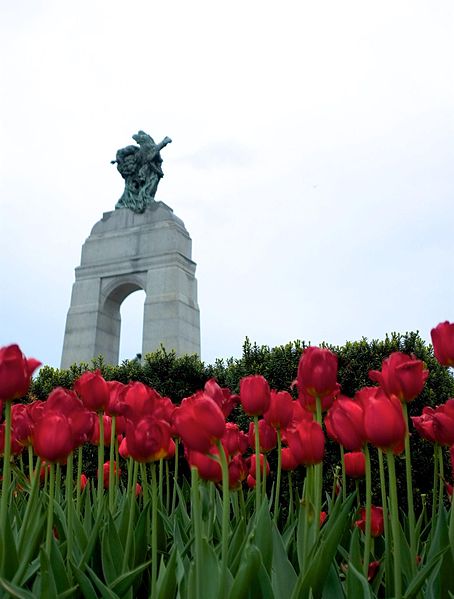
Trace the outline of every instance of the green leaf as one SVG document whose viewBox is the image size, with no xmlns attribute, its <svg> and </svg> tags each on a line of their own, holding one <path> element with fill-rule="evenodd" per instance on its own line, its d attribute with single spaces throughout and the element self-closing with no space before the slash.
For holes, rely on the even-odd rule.
<svg viewBox="0 0 454 599">
<path fill-rule="evenodd" d="M 343 599 L 345 596 L 344 590 L 340 580 L 338 571 L 333 562 L 328 571 L 327 577 L 323 589 L 323 599 Z M 346 595 L 349 597 L 359 597 L 362 595 Z"/>
<path fill-rule="evenodd" d="M 264 568 L 270 574 L 273 555 L 273 547 L 272 524 L 268 506 L 266 502 L 263 502 L 258 515 L 254 538 L 254 543 L 260 551 Z"/>
<path fill-rule="evenodd" d="M 359 571 L 361 571 L 362 563 L 359 539 L 359 528 L 355 526 L 352 533 L 350 542 L 349 553 L 349 557 L 348 561 Z M 346 589 L 347 597 L 360 597 L 361 593 L 362 583 L 350 568 L 348 567 L 346 577 Z"/>
<path fill-rule="evenodd" d="M 40 548 L 40 564 L 41 586 L 41 599 L 51 599 L 56 598 L 57 594 L 57 589 L 52 569 L 50 563 L 49 558 L 44 548 Z"/>
<path fill-rule="evenodd" d="M 97 594 L 91 582 L 87 576 L 76 566 L 72 563 L 72 570 L 76 579 L 78 583 L 84 599 L 98 599 Z"/>
<path fill-rule="evenodd" d="M 256 573 L 260 566 L 261 560 L 260 550 L 254 545 L 248 545 L 245 550 L 244 557 L 234 581 L 230 594 L 229 599 L 249 599 L 249 590 L 251 587 Z"/>
<path fill-rule="evenodd" d="M 163 559 L 161 562 L 157 583 L 157 599 L 174 599 L 177 587 L 176 567 L 177 557 L 177 550 L 175 546 L 172 551 L 168 562 L 166 566 Z"/>
<path fill-rule="evenodd" d="M 274 522 L 272 525 L 272 551 L 273 549 L 271 572 L 271 585 L 273 589 L 275 597 L 290 597 L 297 580 L 297 576 L 293 567 L 287 556 L 282 538 Z"/>
<path fill-rule="evenodd" d="M 232 574 L 236 575 L 239 565 L 240 565 L 243 551 L 248 539 L 246 532 L 246 527 L 243 519 L 240 519 L 234 531 L 229 543 L 228 556 L 228 560 L 229 568 Z"/>
<path fill-rule="evenodd" d="M 1 587 L 15 599 L 36 599 L 34 594 L 26 590 L 19 587 L 13 583 L 6 580 L 0 577 L 0 583 Z"/>
<path fill-rule="evenodd" d="M 436 554 L 420 569 L 407 588 L 404 595 L 404 599 L 410 599 L 418 594 L 424 583 L 436 566 L 441 566 L 442 560 L 442 555 L 449 549 L 446 547 L 440 551 Z M 437 572 L 437 578 L 439 575 L 438 570 Z"/>
<path fill-rule="evenodd" d="M 58 593 L 61 593 L 69 589 L 70 585 L 66 570 L 66 566 L 64 562 L 60 551 L 58 547 L 54 537 L 52 537 L 51 543 L 50 560 L 50 564 L 53 575 Z"/>
<path fill-rule="evenodd" d="M 134 531 L 134 562 L 133 564 L 135 567 L 140 565 L 146 557 L 149 540 L 149 528 L 150 524 L 149 513 L 151 505 L 151 502 L 147 502 L 140 514 Z"/>
<path fill-rule="evenodd" d="M 354 597 L 361 597 L 364 599 L 374 599 L 375 595 L 371 590 L 370 586 L 367 580 L 364 576 L 360 571 L 356 569 L 352 562 L 349 562 L 348 567 L 349 571 L 351 570 L 352 574 L 357 578 L 360 583 L 362 590 L 362 594 L 351 596 Z M 347 596 L 350 597 L 350 595 Z"/>
<path fill-rule="evenodd" d="M 103 583 L 92 569 L 88 566 L 85 567 L 88 573 L 95 585 L 101 593 L 103 599 L 120 599 L 118 595 L 111 590 Z"/>
<path fill-rule="evenodd" d="M 11 526 L 11 520 L 8 514 L 5 523 L 5 529 L 2 535 L 0 535 L 0 548 L 2 557 L 1 564 L 1 570 L 2 574 L 7 580 L 12 580 L 19 566 L 18 556 L 16 548 L 16 543 Z"/>
<path fill-rule="evenodd" d="M 150 565 L 151 561 L 149 561 L 144 563 L 132 570 L 123 574 L 122 574 L 109 585 L 111 589 L 120 596 L 124 595 L 128 591 L 135 581 L 140 574 Z"/>
</svg>

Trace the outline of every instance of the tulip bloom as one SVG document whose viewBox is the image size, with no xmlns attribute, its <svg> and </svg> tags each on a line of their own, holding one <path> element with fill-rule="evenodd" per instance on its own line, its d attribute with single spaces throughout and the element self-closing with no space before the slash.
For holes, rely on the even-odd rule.
<svg viewBox="0 0 454 599">
<path fill-rule="evenodd" d="M 80 477 L 80 482 L 79 480 L 80 488 L 83 491 L 88 483 L 88 479 L 86 475 L 83 472 Z"/>
<path fill-rule="evenodd" d="M 377 537 L 382 535 L 384 530 L 384 526 L 383 507 L 371 506 L 371 533 L 372 537 Z M 365 533 L 366 521 L 366 509 L 361 507 L 360 514 L 360 518 L 354 523 Z"/>
<path fill-rule="evenodd" d="M 228 466 L 229 476 L 229 488 L 233 490 L 240 489 L 242 482 L 246 479 L 248 472 L 246 461 L 241 455 L 237 454 L 230 462 Z"/>
<path fill-rule="evenodd" d="M 327 409 L 331 404 L 340 387 L 337 381 L 337 374 L 338 360 L 336 355 L 329 350 L 311 346 L 305 349 L 299 362 L 297 375 L 298 397 L 302 404 L 312 411 L 316 410 L 316 398 L 320 399 L 323 410 Z"/>
<path fill-rule="evenodd" d="M 454 444 L 454 399 L 448 399 L 445 403 L 435 409 L 435 413 L 433 415 L 433 431 L 435 439 L 440 445 L 445 445 L 450 446 Z"/>
<path fill-rule="evenodd" d="M 142 419 L 134 424 L 128 421 L 126 431 L 127 449 L 130 456 L 135 460 L 143 463 L 156 461 L 167 456 L 170 444 L 170 427 L 166 422 L 150 417 Z"/>
<path fill-rule="evenodd" d="M 246 461 L 249 469 L 249 473 L 255 480 L 256 474 L 256 455 L 252 454 Z M 260 471 L 262 478 L 265 474 L 265 456 L 261 453 L 259 458 L 260 464 Z M 269 475 L 270 471 L 270 467 L 268 462 L 266 459 L 266 475 Z"/>
<path fill-rule="evenodd" d="M 107 383 L 101 374 L 100 369 L 93 372 L 88 371 L 82 374 L 74 383 L 74 389 L 81 398 L 83 403 L 86 408 L 95 412 L 104 411 L 108 405 L 110 392 Z"/>
<path fill-rule="evenodd" d="M 270 391 L 269 384 L 263 376 L 259 375 L 252 375 L 242 378 L 240 381 L 240 400 L 244 410 L 249 416 L 256 416 L 264 414 L 268 410 L 270 402 Z"/>
<path fill-rule="evenodd" d="M 334 401 L 325 418 L 325 424 L 328 434 L 332 438 L 348 450 L 353 451 L 359 451 L 364 445 L 366 441 L 366 436 L 364 428 L 364 410 L 361 403 L 344 396 L 340 396 Z"/>
<path fill-rule="evenodd" d="M 425 367 L 424 362 L 401 352 L 393 352 L 390 356 L 382 361 L 382 371 L 370 370 L 369 377 L 380 385 L 388 395 L 395 395 L 403 402 L 409 402 L 416 398 L 421 392 L 429 375 L 429 371 Z"/>
<path fill-rule="evenodd" d="M 45 416 L 35 423 L 32 435 L 33 448 L 36 454 L 43 460 L 49 463 L 56 463 L 65 464 L 68 456 L 73 450 L 74 446 L 72 430 L 68 419 L 64 414 L 51 410 L 45 412 Z"/>
<path fill-rule="evenodd" d="M 438 324 L 435 328 L 431 330 L 431 337 L 435 356 L 439 363 L 444 366 L 454 366 L 454 323 L 450 323 L 446 320 L 445 322 Z"/>
<path fill-rule="evenodd" d="M 188 398 L 183 399 L 182 403 L 175 411 L 173 417 L 173 422 L 175 429 L 182 439 L 186 447 L 191 450 L 203 453 L 207 453 L 215 441 L 223 437 L 225 430 L 225 418 L 219 406 L 207 395 L 202 391 Z"/>
<path fill-rule="evenodd" d="M 397 397 L 393 395 L 389 396 L 378 386 L 374 395 L 370 394 L 365 404 L 364 427 L 367 439 L 371 444 L 383 450 L 403 451 L 406 432 L 406 424 L 404 418 L 401 404 Z"/>
<path fill-rule="evenodd" d="M 435 436 L 433 424 L 434 420 L 435 409 L 429 406 L 425 406 L 422 411 L 421 416 L 412 416 L 411 419 L 415 428 L 422 437 L 427 440 L 433 443 L 436 441 Z"/>
<path fill-rule="evenodd" d="M 16 344 L 0 348 L 0 401 L 16 400 L 26 395 L 28 391 L 32 374 L 42 363 L 32 358 L 26 358 L 18 346 Z"/>
<path fill-rule="evenodd" d="M 366 462 L 364 453 L 360 451 L 361 452 L 353 452 L 345 453 L 344 457 L 345 469 L 346 475 L 352 478 L 356 479 L 363 478 L 365 475 Z"/>
<path fill-rule="evenodd" d="M 225 451 L 229 456 L 233 456 L 237 454 L 241 454 L 245 453 L 249 446 L 248 436 L 244 432 L 240 430 L 237 424 L 230 422 L 226 423 L 225 433 L 221 440 Z"/>
<path fill-rule="evenodd" d="M 298 463 L 294 457 L 289 447 L 283 447 L 281 451 L 281 464 L 282 470 L 287 471 L 293 471 L 298 467 Z"/>
<path fill-rule="evenodd" d="M 270 396 L 270 402 L 268 410 L 264 414 L 265 421 L 276 429 L 285 429 L 291 422 L 293 415 L 293 400 L 291 395 L 285 391 L 279 391 L 279 392 L 272 390 Z"/>
<path fill-rule="evenodd" d="M 277 435 L 275 429 L 271 426 L 263 419 L 258 421 L 260 451 L 265 453 L 270 451 L 276 447 L 277 441 Z M 249 446 L 253 449 L 255 449 L 255 430 L 254 423 L 251 421 L 248 434 Z"/>
<path fill-rule="evenodd" d="M 199 475 L 201 479 L 219 483 L 222 479 L 222 471 L 220 463 L 216 459 L 205 453 L 191 450 L 187 452 L 187 458 L 191 467 L 196 467 Z M 211 455 L 219 455 L 217 447 L 213 446 L 209 451 Z"/>
<path fill-rule="evenodd" d="M 108 489 L 109 487 L 110 466 L 110 462 L 108 461 L 103 464 L 103 485 L 104 489 Z M 114 478 L 121 476 L 121 470 L 118 468 L 117 470 L 117 465 L 115 461 L 113 463 L 113 468 Z M 99 473 L 97 470 L 97 475 L 99 478 Z"/>
<path fill-rule="evenodd" d="M 204 392 L 216 402 L 226 418 L 230 415 L 231 412 L 238 403 L 239 401 L 239 396 L 231 393 L 229 389 L 220 387 L 214 378 L 210 378 L 206 383 L 204 387 Z"/>
<path fill-rule="evenodd" d="M 315 421 L 308 422 L 302 421 L 296 428 L 287 431 L 287 442 L 293 456 L 298 464 L 311 465 L 319 463 L 323 460 L 324 453 L 325 439 L 321 426 Z"/>
<path fill-rule="evenodd" d="M 109 392 L 109 397 L 105 412 L 109 417 L 116 416 L 121 416 L 125 413 L 126 409 L 126 405 L 124 401 L 124 397 L 127 390 L 129 386 L 117 381 L 107 381 L 107 385 Z"/>
</svg>

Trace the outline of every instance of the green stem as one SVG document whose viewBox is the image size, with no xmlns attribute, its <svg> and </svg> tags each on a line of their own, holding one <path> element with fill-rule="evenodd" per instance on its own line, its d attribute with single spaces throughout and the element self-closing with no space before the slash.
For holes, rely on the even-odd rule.
<svg viewBox="0 0 454 599">
<path fill-rule="evenodd" d="M 72 519 L 73 510 L 73 452 L 71 452 L 68 457 L 67 461 L 66 480 L 66 500 L 67 522 L 67 552 L 66 556 L 67 560 L 67 572 L 70 573 L 71 569 L 70 560 L 72 555 L 73 535 L 72 531 L 73 527 L 73 517 Z"/>
<path fill-rule="evenodd" d="M 146 464 L 142 463 L 140 463 L 140 472 L 142 484 L 143 502 L 144 506 L 146 505 L 149 499 L 148 484 L 148 477 L 147 473 Z M 135 488 L 134 490 L 134 495 L 135 493 Z"/>
<path fill-rule="evenodd" d="M 223 510 L 222 521 L 222 534 L 221 557 L 221 590 L 225 596 L 226 595 L 227 573 L 227 561 L 228 551 L 229 531 L 230 509 L 229 473 L 227 459 L 222 443 L 217 440 L 217 446 L 219 451 L 222 473 Z"/>
<path fill-rule="evenodd" d="M 116 416 L 112 416 L 111 421 L 110 453 L 109 456 L 109 488 L 108 492 L 109 498 L 109 510 L 112 515 L 113 513 L 114 504 L 115 480 L 115 473 L 114 469 L 115 463 L 115 458 L 114 454 L 115 450 L 116 426 Z"/>
<path fill-rule="evenodd" d="M 12 402 L 8 399 L 5 403 L 5 425 L 4 448 L 3 470 L 2 493 L 0 505 L 0 534 L 4 534 L 6 523 L 8 506 L 10 497 L 11 475 L 11 407 Z"/>
<path fill-rule="evenodd" d="M 365 463 L 366 496 L 366 515 L 365 538 L 364 548 L 363 569 L 363 574 L 367 580 L 369 562 L 371 543 L 371 516 L 372 496 L 371 473 L 370 455 L 367 443 L 364 447 Z"/>
<path fill-rule="evenodd" d="M 287 476 L 288 480 L 289 498 L 289 510 L 288 519 L 289 521 L 292 515 L 293 515 L 294 507 L 293 486 L 292 475 L 292 471 L 289 470 Z"/>
<path fill-rule="evenodd" d="M 49 557 L 50 555 L 51 543 L 53 531 L 53 515 L 55 488 L 55 464 L 51 463 L 50 465 L 49 480 L 49 496 L 48 505 L 47 520 L 46 541 L 45 548 Z"/>
<path fill-rule="evenodd" d="M 260 509 L 261 501 L 261 475 L 260 452 L 260 442 L 259 435 L 258 416 L 253 416 L 254 421 L 255 443 L 256 471 L 256 483 L 255 487 L 256 497 L 256 517 L 258 517 L 258 513 Z"/>
<path fill-rule="evenodd" d="M 344 502 L 346 501 L 346 497 L 347 483 L 345 465 L 345 452 L 344 448 L 341 444 L 340 447 L 341 460 L 342 476 L 342 498 Z"/>
<path fill-rule="evenodd" d="M 166 491 L 166 511 L 167 515 L 169 513 L 170 505 L 170 480 L 169 465 L 169 461 L 167 458 L 165 461 L 165 469 Z"/>
<path fill-rule="evenodd" d="M 164 473 L 163 464 L 164 460 L 161 458 L 159 461 L 159 493 L 160 505 L 162 508 L 163 502 L 163 487 Z"/>
<path fill-rule="evenodd" d="M 137 481 L 138 471 L 138 462 L 134 460 L 133 464 L 132 483 L 133 492 L 129 491 L 128 498 L 129 496 L 130 507 L 128 525 L 125 547 L 123 558 L 122 569 L 123 574 L 128 570 L 129 566 L 129 556 L 131 548 L 133 532 L 133 528 L 135 511 L 136 500 L 135 495 L 135 489 Z"/>
<path fill-rule="evenodd" d="M 408 408 L 405 402 L 402 404 L 404 417 L 406 425 L 405 448 L 406 480 L 408 515 L 408 519 L 410 542 L 410 549 L 412 574 L 416 575 L 416 561 L 417 549 L 416 528 L 415 513 L 414 509 L 412 477 L 411 458 L 410 439 L 408 423 Z"/>
<path fill-rule="evenodd" d="M 432 504 L 431 527 L 431 535 L 435 529 L 435 522 L 437 510 L 438 500 L 438 487 L 439 479 L 438 481 L 439 474 L 438 469 L 439 463 L 438 454 L 440 447 L 436 442 L 434 445 L 434 472 L 433 483 Z"/>
<path fill-rule="evenodd" d="M 279 428 L 277 431 L 277 440 L 278 462 L 277 469 L 276 486 L 275 493 L 274 514 L 273 518 L 276 525 L 278 521 L 279 511 L 280 489 L 281 480 L 282 458 L 282 451 L 281 432 Z"/>
<path fill-rule="evenodd" d="M 394 595 L 395 599 L 402 599 L 402 594 L 401 558 L 400 541 L 400 529 L 398 508 L 397 487 L 395 468 L 395 459 L 392 450 L 387 450 L 387 456 L 390 498 L 390 509 L 393 544 L 394 572 Z"/>
<path fill-rule="evenodd" d="M 77 468 L 76 491 L 76 511 L 79 516 L 80 514 L 80 510 L 81 490 L 81 486 L 82 464 L 82 460 L 83 458 L 82 453 L 83 451 L 82 446 L 78 446 L 77 464 Z"/>
<path fill-rule="evenodd" d="M 99 411 L 98 415 L 99 427 L 99 434 L 98 457 L 98 472 L 97 495 L 97 511 L 98 515 L 101 512 L 103 496 L 103 489 L 104 473 L 103 469 L 104 463 L 104 432 L 103 413 Z"/>
<path fill-rule="evenodd" d="M 177 488 L 178 482 L 179 455 L 179 440 L 175 438 L 175 445 L 174 468 L 173 485 L 172 496 L 171 513 L 174 513 L 176 505 Z"/>
<path fill-rule="evenodd" d="M 386 480 L 384 467 L 383 450 L 378 449 L 379 470 L 381 493 L 381 498 L 383 511 L 384 525 L 385 549 L 385 581 L 386 585 L 391 585 L 391 540 L 389 527 L 388 510 L 388 503 L 386 489 Z"/>
<path fill-rule="evenodd" d="M 199 478 L 197 468 L 193 467 L 191 468 L 192 486 L 192 515 L 194 535 L 195 555 L 196 598 L 200 598 L 204 597 L 201 591 L 202 573 L 202 565 L 201 561 L 202 557 L 202 524 L 200 498 L 199 487 Z"/>
<path fill-rule="evenodd" d="M 314 501 L 316 540 L 318 539 L 320 528 L 320 516 L 322 504 L 323 469 L 323 462 L 315 465 L 314 469 L 315 477 Z M 316 397 L 316 422 L 322 426 L 322 406 L 320 397 Z"/>
<path fill-rule="evenodd" d="M 155 599 L 157 595 L 157 583 L 158 561 L 157 517 L 158 513 L 158 489 L 156 469 L 156 462 L 152 462 L 151 466 L 152 478 L 152 527 L 151 548 L 152 552 L 151 575 L 151 591 L 150 598 Z"/>
<path fill-rule="evenodd" d="M 439 463 L 439 501 L 438 510 L 444 505 L 444 466 L 443 451 L 443 447 L 440 446 L 438 451 Z"/>
<path fill-rule="evenodd" d="M 30 484 L 32 484 L 33 474 L 34 474 L 33 457 L 33 449 L 32 444 L 28 445 L 28 458 L 29 478 Z"/>
</svg>

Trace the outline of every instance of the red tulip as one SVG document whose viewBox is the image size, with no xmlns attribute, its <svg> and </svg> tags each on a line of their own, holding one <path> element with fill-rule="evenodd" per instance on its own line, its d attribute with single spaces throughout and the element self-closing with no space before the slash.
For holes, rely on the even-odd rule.
<svg viewBox="0 0 454 599">
<path fill-rule="evenodd" d="M 283 447 L 281 451 L 281 464 L 282 470 L 287 471 L 293 471 L 298 467 L 298 463 L 294 457 L 289 447 Z"/>
<path fill-rule="evenodd" d="M 359 451 L 364 445 L 366 441 L 366 437 L 364 427 L 364 411 L 361 403 L 344 396 L 340 396 L 334 401 L 325 418 L 325 424 L 328 434 L 332 438 L 348 450 L 353 451 Z"/>
<path fill-rule="evenodd" d="M 242 378 L 240 381 L 240 400 L 244 410 L 249 416 L 256 416 L 264 414 L 268 410 L 270 402 L 270 389 L 267 381 L 262 375 L 253 375 Z"/>
<path fill-rule="evenodd" d="M 114 416 L 123 416 L 126 410 L 126 405 L 124 399 L 128 386 L 118 381 L 107 381 L 107 385 L 109 392 L 109 397 L 107 405 L 105 410 L 107 415 L 111 417 Z"/>
<path fill-rule="evenodd" d="M 129 458 L 130 456 L 129 451 L 128 453 L 127 440 L 125 436 L 121 441 L 119 445 L 119 455 L 125 460 Z"/>
<path fill-rule="evenodd" d="M 111 440 L 112 422 L 112 418 L 104 414 L 102 417 L 103 421 L 103 441 L 104 446 L 110 446 Z M 100 433 L 99 418 L 95 418 L 94 424 L 91 436 L 90 441 L 93 445 L 100 445 Z"/>
<path fill-rule="evenodd" d="M 425 406 L 422 411 L 421 416 L 412 416 L 411 419 L 415 428 L 422 437 L 427 440 L 433 443 L 436 441 L 433 426 L 435 410 L 429 406 Z"/>
<path fill-rule="evenodd" d="M 448 399 L 445 403 L 437 407 L 433 416 L 433 431 L 436 442 L 442 445 L 450 446 L 454 444 L 454 399 Z"/>
<path fill-rule="evenodd" d="M 68 456 L 72 452 L 74 447 L 73 436 L 70 424 L 67 417 L 63 414 L 59 412 L 51 410 L 46 410 L 45 416 L 35 423 L 32 435 L 33 446 L 35 452 L 39 457 L 47 462 L 65 464 Z"/>
<path fill-rule="evenodd" d="M 357 479 L 365 477 L 365 469 L 366 465 L 365 456 L 360 450 L 359 452 L 353 452 L 345 453 L 344 458 L 346 476 Z"/>
<path fill-rule="evenodd" d="M 403 402 L 409 402 L 416 398 L 421 392 L 430 372 L 425 367 L 424 362 L 401 352 L 393 352 L 390 356 L 382 361 L 382 371 L 370 370 L 369 377 L 380 385 L 388 395 L 395 395 Z"/>
<path fill-rule="evenodd" d="M 168 453 L 170 444 L 170 427 L 166 422 L 150 417 L 146 417 L 133 424 L 128 421 L 126 433 L 127 447 L 129 455 L 135 460 L 143 463 L 155 461 L 165 457 Z"/>
<path fill-rule="evenodd" d="M 371 506 L 371 533 L 372 537 L 376 537 L 383 534 L 384 526 L 383 507 Z M 360 518 L 354 523 L 365 533 L 366 521 L 366 509 L 361 507 L 360 514 Z"/>
<path fill-rule="evenodd" d="M 303 421 L 294 429 L 287 431 L 287 441 L 290 449 L 294 457 L 298 464 L 311 465 L 319 463 L 323 460 L 325 440 L 321 426 L 316 421 L 308 422 Z"/>
<path fill-rule="evenodd" d="M 85 443 L 91 438 L 95 424 L 96 416 L 93 412 L 87 410 L 75 392 L 61 387 L 56 387 L 49 395 L 47 400 L 36 408 L 30 408 L 31 417 L 36 421 L 44 417 L 47 411 L 55 411 L 63 413 L 67 418 L 71 428 L 73 437 L 73 449 L 74 449 Z"/>
<path fill-rule="evenodd" d="M 182 403 L 175 411 L 173 417 L 175 429 L 182 439 L 186 447 L 191 450 L 207 453 L 215 441 L 223 437 L 225 430 L 225 421 L 224 416 L 220 408 L 209 396 L 202 392 L 200 392 L 190 397 L 183 399 Z"/>
<path fill-rule="evenodd" d="M 106 381 L 102 376 L 100 370 L 97 370 L 93 372 L 88 371 L 84 373 L 75 381 L 74 386 L 76 393 L 80 396 L 85 407 L 90 410 L 97 412 L 105 410 L 108 404 L 109 398 L 109 388 Z"/>
<path fill-rule="evenodd" d="M 246 479 L 248 472 L 247 464 L 243 457 L 238 454 L 233 457 L 228 466 L 229 474 L 229 485 L 230 489 L 235 490 L 241 487 L 242 482 Z"/>
<path fill-rule="evenodd" d="M 249 488 L 251 489 L 255 488 L 256 484 L 256 479 L 250 474 L 249 474 L 246 479 L 246 482 Z"/>
<path fill-rule="evenodd" d="M 187 453 L 187 458 L 191 467 L 196 467 L 200 478 L 217 483 L 222 480 L 222 471 L 220 463 L 209 455 L 197 451 L 189 450 Z M 210 455 L 219 455 L 218 452 L 217 447 L 213 446 L 210 450 Z"/>
<path fill-rule="evenodd" d="M 272 390 L 270 396 L 270 402 L 268 410 L 264 414 L 265 421 L 276 429 L 285 429 L 291 422 L 293 415 L 293 400 L 291 395 L 285 391 L 279 391 L 279 392 Z"/>
<path fill-rule="evenodd" d="M 323 511 L 320 512 L 319 524 L 320 522 L 320 527 L 324 524 L 328 516 L 327 512 Z"/>
<path fill-rule="evenodd" d="M 33 422 L 30 417 L 29 413 L 28 406 L 23 404 L 13 404 L 11 412 L 12 422 L 12 436 L 18 444 L 25 447 L 31 444 L 31 439 L 33 426 Z"/>
<path fill-rule="evenodd" d="M 255 480 L 256 474 L 256 455 L 252 454 L 246 461 L 247 465 L 249 469 L 249 473 Z M 260 463 L 260 468 L 262 479 L 265 473 L 265 463 L 266 465 L 266 474 L 269 475 L 270 471 L 270 467 L 268 462 L 262 452 L 259 459 Z"/>
<path fill-rule="evenodd" d="M 157 401 L 162 398 L 154 389 L 140 382 L 132 382 L 127 385 L 127 389 L 122 392 L 123 400 L 125 404 L 124 415 L 127 419 L 134 421 L 149 416 L 154 416 L 157 405 Z"/>
<path fill-rule="evenodd" d="M 239 395 L 231 394 L 230 389 L 220 387 L 213 377 L 206 382 L 204 389 L 205 393 L 215 401 L 223 413 L 226 419 L 239 401 Z"/>
<path fill-rule="evenodd" d="M 450 323 L 446 320 L 445 322 L 438 324 L 435 328 L 431 330 L 431 335 L 435 356 L 439 363 L 444 366 L 454 366 L 454 323 Z"/>
<path fill-rule="evenodd" d="M 384 450 L 403 451 L 406 432 L 406 426 L 402 410 L 402 406 L 398 398 L 393 395 L 389 396 L 378 386 L 374 395 L 369 395 L 367 402 L 365 402 L 364 427 L 367 439 L 372 445 Z"/>
<path fill-rule="evenodd" d="M 20 455 L 23 451 L 24 445 L 17 440 L 14 434 L 11 435 L 10 451 L 11 455 Z M 5 421 L 0 426 L 0 455 L 4 455 L 5 445 Z"/>
<path fill-rule="evenodd" d="M 32 374 L 42 363 L 32 358 L 25 358 L 18 345 L 11 345 L 0 348 L 0 401 L 15 400 L 25 396 L 28 391 Z"/>
<path fill-rule="evenodd" d="M 83 472 L 80 477 L 80 490 L 81 488 L 82 492 L 88 483 L 88 479 L 87 477 Z"/>
<path fill-rule="evenodd" d="M 110 462 L 108 461 L 103 464 L 103 485 L 104 489 L 108 489 L 109 487 L 110 466 Z M 118 468 L 117 470 L 117 465 L 115 461 L 113 463 L 113 469 L 114 477 L 115 479 L 120 476 L 121 476 L 121 470 Z M 99 476 L 99 472 L 97 470 L 97 476 Z"/>
<path fill-rule="evenodd" d="M 275 448 L 277 443 L 277 435 L 275 429 L 271 426 L 263 419 L 258 421 L 260 451 L 265 453 Z M 251 421 L 248 433 L 248 438 L 250 447 L 255 450 L 255 430 L 254 423 Z"/>
<path fill-rule="evenodd" d="M 298 397 L 302 404 L 312 411 L 316 410 L 316 398 L 320 398 L 322 405 L 322 409 L 326 410 L 331 404 L 340 387 L 337 381 L 337 371 L 338 363 L 337 356 L 329 350 L 311 346 L 305 349 L 299 362 L 297 378 L 298 392 Z"/>
<path fill-rule="evenodd" d="M 240 430 L 237 424 L 231 422 L 227 422 L 224 435 L 221 440 L 223 445 L 224 449 L 229 456 L 233 456 L 239 453 L 241 454 L 245 452 L 249 447 L 249 443 L 247 435 Z"/>
<path fill-rule="evenodd" d="M 374 561 L 369 563 L 368 570 L 368 582 L 372 582 L 376 575 L 380 567 L 380 562 L 378 561 Z"/>
</svg>

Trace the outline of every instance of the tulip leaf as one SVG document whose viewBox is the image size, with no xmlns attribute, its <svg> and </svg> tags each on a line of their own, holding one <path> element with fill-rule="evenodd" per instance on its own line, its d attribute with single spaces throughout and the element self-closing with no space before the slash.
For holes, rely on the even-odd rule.
<svg viewBox="0 0 454 599">
<path fill-rule="evenodd" d="M 359 539 L 359 528 L 355 526 L 352 533 L 350 543 L 348 560 L 359 572 L 362 566 L 361 553 Z M 347 597 L 360 597 L 362 584 L 358 577 L 354 574 L 353 569 L 348 568 L 346 576 L 346 589 Z"/>
<path fill-rule="evenodd" d="M 255 545 L 248 545 L 244 553 L 244 557 L 234 581 L 231 591 L 229 599 L 249 599 L 249 591 L 252 587 L 255 576 L 259 568 L 261 561 L 261 557 L 260 552 Z"/>
<path fill-rule="evenodd" d="M 60 551 L 54 538 L 52 536 L 51 542 L 50 559 L 50 563 L 58 593 L 62 593 L 70 587 L 70 583 L 66 571 L 66 567 L 64 562 Z"/>
<path fill-rule="evenodd" d="M 239 566 L 241 562 L 243 551 L 248 539 L 246 532 L 245 524 L 243 519 L 241 519 L 238 524 L 229 543 L 228 558 L 229 568 L 233 575 L 236 575 Z"/>
<path fill-rule="evenodd" d="M 272 549 L 273 553 L 272 557 L 271 582 L 275 597 L 290 597 L 296 582 L 297 576 L 293 567 L 287 556 L 282 538 L 274 522 L 272 528 Z"/>
<path fill-rule="evenodd" d="M 172 599 L 175 597 L 177 586 L 176 568 L 177 556 L 177 550 L 174 546 L 167 564 L 166 566 L 163 559 L 161 562 L 157 583 L 157 594 L 156 592 L 157 599 Z"/>
<path fill-rule="evenodd" d="M 0 578 L 0 584 L 3 589 L 10 595 L 15 599 L 36 599 L 35 595 L 29 591 L 19 587 L 13 583 L 2 578 Z"/>
<path fill-rule="evenodd" d="M 81 591 L 84 599 L 97 599 L 98 597 L 96 592 L 91 582 L 87 576 L 76 566 L 72 563 L 72 570 L 77 581 Z"/>
<path fill-rule="evenodd" d="M 261 552 L 262 561 L 266 571 L 270 574 L 273 555 L 273 547 L 272 524 L 268 506 L 266 502 L 263 502 L 258 517 L 254 537 L 254 543 Z"/>
<path fill-rule="evenodd" d="M 120 597 L 124 595 L 130 588 L 141 573 L 150 565 L 151 561 L 143 563 L 138 567 L 117 577 L 109 586 L 111 590 L 115 592 Z"/>
<path fill-rule="evenodd" d="M 372 591 L 370 586 L 367 580 L 363 574 L 354 566 L 352 562 L 349 562 L 348 566 L 348 570 L 357 578 L 360 584 L 362 589 L 362 593 L 356 595 L 352 595 L 351 597 L 363 597 L 363 599 L 374 599 L 376 596 Z M 350 595 L 346 596 L 350 597 Z"/>
<path fill-rule="evenodd" d="M 323 588 L 323 599 L 341 599 L 345 598 L 345 593 L 339 577 L 339 573 L 333 561 L 328 571 L 325 584 Z M 347 595 L 347 597 L 359 597 L 362 595 Z"/>
<path fill-rule="evenodd" d="M 15 574 L 19 566 L 18 556 L 16 546 L 16 544 L 11 525 L 11 518 L 7 517 L 5 521 L 5 528 L 2 535 L 0 535 L 1 565 L 1 573 L 6 579 L 11 580 Z"/>
<path fill-rule="evenodd" d="M 67 599 L 75 594 L 79 594 L 79 587 L 77 586 L 73 586 L 65 591 L 59 594 L 58 593 L 57 599 Z"/>
<path fill-rule="evenodd" d="M 138 566 L 142 563 L 147 551 L 147 547 L 149 540 L 149 513 L 151 502 L 147 502 L 140 514 L 134 531 L 134 566 Z"/>
<path fill-rule="evenodd" d="M 93 527 L 88 538 L 86 546 L 78 565 L 78 567 L 82 570 L 90 558 L 93 552 L 98 538 L 99 530 L 101 526 L 103 519 L 103 514 L 101 510 L 97 516 Z"/>
<path fill-rule="evenodd" d="M 40 595 L 41 599 L 53 598 L 57 596 L 57 588 L 55 580 L 51 566 L 49 558 L 44 548 L 40 548 L 40 566 L 41 588 L 41 593 Z"/>
<path fill-rule="evenodd" d="M 86 566 L 86 569 L 93 582 L 100 592 L 103 599 L 120 599 L 119 596 L 110 589 L 103 583 L 92 569 L 88 566 Z"/>
<path fill-rule="evenodd" d="M 419 571 L 408 586 L 404 595 L 404 599 L 411 599 L 416 596 L 417 596 L 426 580 L 436 567 L 435 574 L 438 579 L 439 575 L 439 568 L 441 567 L 443 554 L 448 551 L 448 547 L 445 547 L 431 558 Z"/>
</svg>

